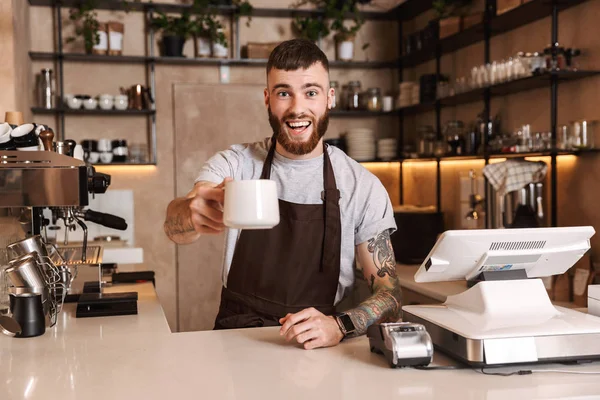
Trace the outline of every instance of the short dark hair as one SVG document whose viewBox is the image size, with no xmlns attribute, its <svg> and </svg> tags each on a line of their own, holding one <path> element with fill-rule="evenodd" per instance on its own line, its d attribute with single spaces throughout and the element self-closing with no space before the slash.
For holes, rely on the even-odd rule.
<svg viewBox="0 0 600 400">
<path fill-rule="evenodd" d="M 287 71 L 301 69 L 306 69 L 319 62 L 320 62 L 327 72 L 329 72 L 329 65 L 327 57 L 319 47 L 312 41 L 305 39 L 292 39 L 281 43 L 272 51 L 269 57 L 267 65 L 267 74 L 274 68 Z"/>
</svg>

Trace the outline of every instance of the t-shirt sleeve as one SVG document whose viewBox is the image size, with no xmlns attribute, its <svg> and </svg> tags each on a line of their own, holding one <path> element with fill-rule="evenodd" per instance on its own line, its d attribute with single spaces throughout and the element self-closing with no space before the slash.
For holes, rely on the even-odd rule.
<svg viewBox="0 0 600 400">
<path fill-rule="evenodd" d="M 227 177 L 236 178 L 235 174 L 238 169 L 240 158 L 240 153 L 232 148 L 218 152 L 205 162 L 198 176 L 195 181 L 195 183 L 201 181 L 207 181 L 215 183 L 220 183 Z"/>
<path fill-rule="evenodd" d="M 369 174 L 368 183 L 361 192 L 361 202 L 359 203 L 364 205 L 357 210 L 359 216 L 355 231 L 355 246 L 363 243 L 374 237 L 379 233 L 385 230 L 390 230 L 390 234 L 396 231 L 396 227 L 392 205 L 387 191 L 378 178 Z"/>
</svg>

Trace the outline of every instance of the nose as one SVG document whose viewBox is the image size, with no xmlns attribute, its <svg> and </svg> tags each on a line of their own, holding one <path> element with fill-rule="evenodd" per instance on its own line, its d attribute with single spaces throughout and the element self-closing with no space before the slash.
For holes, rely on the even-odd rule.
<svg viewBox="0 0 600 400">
<path fill-rule="evenodd" d="M 306 101 L 304 98 L 296 96 L 293 99 L 288 110 L 288 113 L 296 115 L 300 115 L 308 113 L 307 112 L 307 106 Z"/>
</svg>

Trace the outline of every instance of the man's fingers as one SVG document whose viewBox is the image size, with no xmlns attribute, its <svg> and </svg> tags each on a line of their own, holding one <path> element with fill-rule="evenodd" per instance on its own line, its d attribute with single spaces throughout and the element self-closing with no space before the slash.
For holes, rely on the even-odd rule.
<svg viewBox="0 0 600 400">
<path fill-rule="evenodd" d="M 216 222 L 202 215 L 198 214 L 192 214 L 192 221 L 196 230 L 196 231 L 200 232 L 200 229 L 205 226 L 214 230 L 220 232 L 224 229 L 224 225 L 222 223 Z"/>
<path fill-rule="evenodd" d="M 207 204 L 202 204 L 198 209 L 199 214 L 217 223 L 221 224 L 223 221 L 223 212 L 218 209 L 213 208 L 211 205 Z M 213 205 L 217 203 L 211 202 Z"/>
<path fill-rule="evenodd" d="M 289 313 L 287 315 L 282 318 L 279 319 L 279 323 L 281 324 L 285 324 L 284 323 L 290 315 L 293 315 Z"/>
<path fill-rule="evenodd" d="M 307 350 L 311 350 L 317 348 L 324 347 L 324 344 L 323 340 L 319 337 L 315 337 L 317 338 L 304 342 L 303 347 Z"/>
<path fill-rule="evenodd" d="M 214 188 L 202 186 L 197 189 L 196 194 L 200 197 L 205 200 L 210 200 L 215 201 L 221 204 L 224 202 L 224 192 L 222 188 Z"/>
<path fill-rule="evenodd" d="M 234 180 L 230 177 L 226 177 L 220 184 L 215 187 L 220 189 L 224 188 L 226 183 Z"/>
<path fill-rule="evenodd" d="M 314 315 L 314 312 L 319 312 L 312 308 L 308 308 L 287 317 L 285 322 L 280 330 L 280 335 L 286 335 L 288 330 L 294 325 L 309 318 L 312 315 Z"/>
<path fill-rule="evenodd" d="M 286 340 L 289 341 L 293 340 L 295 338 L 299 335 L 304 333 L 310 331 L 313 326 L 313 324 L 309 321 L 304 321 L 306 322 L 299 323 L 291 327 L 287 332 L 285 336 Z"/>
<path fill-rule="evenodd" d="M 319 338 L 319 330 L 317 329 L 310 329 L 296 336 L 296 341 L 300 344 L 306 344 L 307 341 L 312 341 Z"/>
</svg>

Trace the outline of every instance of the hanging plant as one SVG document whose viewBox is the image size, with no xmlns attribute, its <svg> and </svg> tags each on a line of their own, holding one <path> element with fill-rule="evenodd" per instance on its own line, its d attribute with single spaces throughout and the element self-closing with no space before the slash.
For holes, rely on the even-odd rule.
<svg viewBox="0 0 600 400">
<path fill-rule="evenodd" d="M 69 18 L 75 25 L 75 35 L 71 36 L 66 39 L 66 43 L 72 43 L 80 37 L 82 37 L 84 42 L 84 47 L 87 54 L 92 53 L 93 47 L 101 42 L 99 32 L 100 24 L 97 18 L 97 14 L 96 10 L 97 4 L 97 0 L 85 0 L 79 7 L 69 9 Z"/>
</svg>

